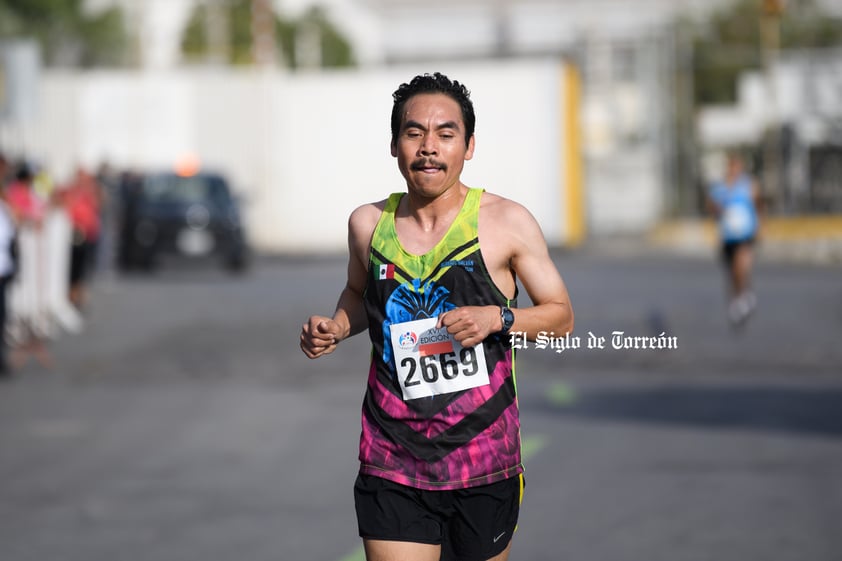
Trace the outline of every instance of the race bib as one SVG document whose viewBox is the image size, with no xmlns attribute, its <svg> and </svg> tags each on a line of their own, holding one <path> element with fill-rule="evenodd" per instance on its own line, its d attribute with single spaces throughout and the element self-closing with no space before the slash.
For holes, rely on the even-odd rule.
<svg viewBox="0 0 842 561">
<path fill-rule="evenodd" d="M 753 225 L 752 215 L 746 207 L 738 205 L 733 205 L 726 208 L 722 220 L 724 233 L 727 237 L 736 239 L 751 236 Z"/>
<path fill-rule="evenodd" d="M 464 347 L 449 334 L 446 328 L 436 328 L 437 318 L 428 318 L 419 320 L 390 325 L 392 346 L 398 378 L 404 401 L 455 392 L 489 384 L 488 372 L 482 343 L 469 347 Z"/>
</svg>

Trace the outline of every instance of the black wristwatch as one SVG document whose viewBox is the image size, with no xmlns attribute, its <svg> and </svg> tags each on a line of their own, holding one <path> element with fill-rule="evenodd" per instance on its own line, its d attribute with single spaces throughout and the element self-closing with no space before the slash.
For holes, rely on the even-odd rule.
<svg viewBox="0 0 842 561">
<path fill-rule="evenodd" d="M 502 328 L 499 333 L 503 335 L 507 334 L 513 325 L 514 321 L 514 315 L 511 309 L 505 306 L 501 306 L 501 310 Z"/>
</svg>

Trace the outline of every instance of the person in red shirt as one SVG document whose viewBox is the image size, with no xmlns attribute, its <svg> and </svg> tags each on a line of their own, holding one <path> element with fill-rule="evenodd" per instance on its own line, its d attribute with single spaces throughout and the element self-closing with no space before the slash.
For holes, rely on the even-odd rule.
<svg viewBox="0 0 842 561">
<path fill-rule="evenodd" d="M 19 253 L 17 260 L 15 277 L 12 289 L 19 295 L 16 299 L 13 295 L 11 303 L 16 344 L 10 359 L 11 368 L 16 368 L 22 365 L 30 355 L 47 368 L 53 366 L 53 360 L 45 341 L 46 337 L 44 306 L 46 280 L 40 262 L 38 249 L 40 233 L 48 207 L 47 202 L 37 194 L 33 188 L 34 175 L 29 164 L 24 161 L 17 166 L 14 178 L 5 188 L 5 201 L 11 214 L 17 233 Z"/>
<path fill-rule="evenodd" d="M 73 227 L 73 243 L 71 253 L 70 278 L 70 289 L 69 300 L 80 310 L 86 302 L 86 287 L 90 269 L 96 254 L 96 250 L 101 228 L 100 218 L 101 190 L 96 178 L 84 169 L 79 167 L 73 182 L 61 190 L 59 197 L 67 212 Z"/>
<path fill-rule="evenodd" d="M 6 188 L 6 201 L 18 225 L 25 223 L 40 223 L 44 216 L 46 206 L 43 200 L 32 190 L 33 173 L 27 164 L 21 164 L 15 174 L 15 178 Z"/>
</svg>

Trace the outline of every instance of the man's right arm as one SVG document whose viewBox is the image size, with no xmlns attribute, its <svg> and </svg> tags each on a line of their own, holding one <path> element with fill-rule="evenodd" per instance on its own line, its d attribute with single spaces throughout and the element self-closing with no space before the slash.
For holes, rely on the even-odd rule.
<svg viewBox="0 0 842 561">
<path fill-rule="evenodd" d="M 369 250 L 373 231 L 381 211 L 373 205 L 366 205 L 357 209 L 351 214 L 348 224 L 348 235 L 349 257 L 346 286 L 340 295 L 333 318 L 343 328 L 339 340 L 358 334 L 367 328 L 367 319 L 363 302 L 363 295 L 367 282 Z"/>
<path fill-rule="evenodd" d="M 348 231 L 349 258 L 346 284 L 340 295 L 333 317 L 311 316 L 303 326 L 300 338 L 302 351 L 310 358 L 316 358 L 333 352 L 340 341 L 361 332 L 367 328 L 367 318 L 363 301 L 363 295 L 367 280 L 368 256 L 371 238 L 382 208 L 380 205 L 365 205 L 356 209 L 349 218 Z"/>
</svg>

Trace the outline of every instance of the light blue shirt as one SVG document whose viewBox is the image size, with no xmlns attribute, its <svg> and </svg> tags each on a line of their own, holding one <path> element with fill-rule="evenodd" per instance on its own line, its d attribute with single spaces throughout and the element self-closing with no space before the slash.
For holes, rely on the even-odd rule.
<svg viewBox="0 0 842 561">
<path fill-rule="evenodd" d="M 758 219 L 753 197 L 753 188 L 751 178 L 746 174 L 742 174 L 730 185 L 723 181 L 718 181 L 713 184 L 710 190 L 710 197 L 720 208 L 719 229 L 721 237 L 724 242 L 738 242 L 745 241 L 755 236 L 758 226 Z"/>
</svg>

